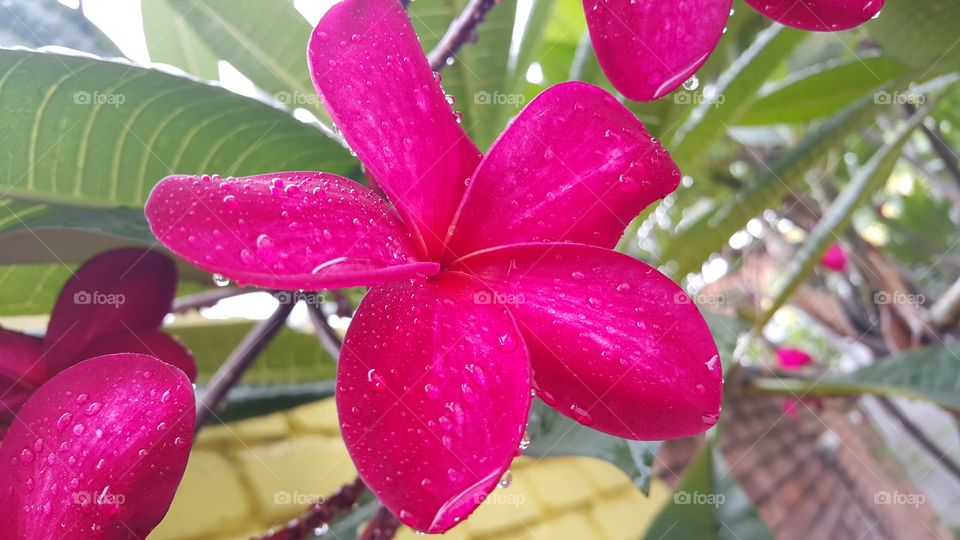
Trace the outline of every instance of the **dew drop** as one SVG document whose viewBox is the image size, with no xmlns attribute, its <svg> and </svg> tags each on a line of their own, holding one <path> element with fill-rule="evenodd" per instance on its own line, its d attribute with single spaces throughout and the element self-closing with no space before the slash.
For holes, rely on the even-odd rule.
<svg viewBox="0 0 960 540">
<path fill-rule="evenodd" d="M 531 443 L 531 438 L 528 432 L 525 430 L 522 437 L 518 447 L 521 452 L 526 450 L 530 447 Z"/>
<path fill-rule="evenodd" d="M 63 432 L 67 428 L 69 424 L 72 419 L 72 413 L 67 412 L 60 416 L 56 424 L 57 430 Z"/>
<path fill-rule="evenodd" d="M 370 369 L 367 374 L 367 380 L 370 387 L 372 389 L 379 392 L 385 389 L 385 383 L 383 377 L 374 369 Z"/>
<path fill-rule="evenodd" d="M 20 460 L 25 463 L 29 463 L 33 462 L 34 458 L 33 452 L 26 448 L 21 451 L 20 456 Z"/>
<path fill-rule="evenodd" d="M 683 88 L 688 91 L 693 91 L 699 88 L 700 82 L 696 75 L 693 75 L 682 84 Z"/>
<path fill-rule="evenodd" d="M 500 349 L 505 352 L 511 351 L 515 349 L 517 345 L 515 338 L 509 333 L 506 333 L 498 337 L 498 345 Z"/>
<path fill-rule="evenodd" d="M 220 274 L 213 274 L 212 279 L 214 284 L 218 287 L 225 287 L 230 285 L 230 280 L 224 276 Z"/>
<path fill-rule="evenodd" d="M 512 485 L 513 479 L 512 473 L 508 468 L 501 477 L 498 482 L 498 486 L 501 488 L 508 488 Z"/>
<path fill-rule="evenodd" d="M 98 402 L 93 402 L 87 407 L 86 412 L 86 416 L 93 416 L 97 414 L 102 408 L 102 403 Z"/>
</svg>

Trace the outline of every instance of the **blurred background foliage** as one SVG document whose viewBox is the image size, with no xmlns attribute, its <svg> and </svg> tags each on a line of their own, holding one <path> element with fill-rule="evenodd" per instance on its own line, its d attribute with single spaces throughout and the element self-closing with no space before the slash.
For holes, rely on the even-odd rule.
<svg viewBox="0 0 960 540">
<path fill-rule="evenodd" d="M 960 525 L 960 451 L 956 416 L 960 406 L 960 348 L 956 343 L 960 296 L 960 162 L 960 44 L 956 30 L 960 6 L 955 0 L 888 0 L 880 16 L 858 29 L 832 34 L 802 32 L 775 25 L 737 0 L 725 35 L 707 64 L 679 90 L 653 103 L 624 102 L 672 154 L 684 175 L 680 189 L 635 219 L 618 249 L 656 265 L 683 285 L 706 313 L 723 352 L 729 411 L 697 451 L 679 443 L 635 445 L 591 433 L 572 435 L 546 452 L 594 455 L 618 464 L 643 486 L 657 471 L 681 489 L 738 493 L 739 511 L 696 504 L 667 506 L 663 523 L 686 522 L 703 538 L 793 537 L 775 509 L 788 505 L 781 492 L 760 493 L 737 455 L 735 435 L 759 447 L 752 453 L 773 458 L 746 461 L 761 471 L 786 451 L 765 436 L 804 422 L 785 411 L 760 424 L 766 406 L 797 397 L 801 415 L 813 415 L 812 445 L 784 442 L 796 460 L 833 463 L 818 474 L 859 475 L 824 453 L 838 449 L 828 433 L 862 438 L 867 452 L 893 455 L 896 469 L 931 502 L 922 508 L 879 508 L 851 487 L 839 505 L 866 505 L 883 537 L 898 537 L 898 523 L 920 519 L 934 536 Z M 0 325 L 40 329 L 60 287 L 78 263 L 110 247 L 134 244 L 154 247 L 141 207 L 154 182 L 173 172 L 241 176 L 279 170 L 322 170 L 364 181 L 361 166 L 334 130 L 310 83 L 303 52 L 312 26 L 325 7 L 318 1 L 144 0 L 117 11 L 116 3 L 1 0 L 0 10 L 0 224 Z M 441 73 L 469 134 L 485 149 L 522 106 L 551 84 L 578 79 L 612 90 L 593 54 L 578 0 L 502 0 Z M 336 365 L 313 335 L 307 309 L 303 305 L 249 374 L 225 418 L 257 415 L 330 394 Z M 171 328 L 196 352 L 204 380 L 276 301 L 264 293 L 214 302 L 237 291 L 181 262 L 181 308 L 170 319 Z M 414 0 L 408 10 L 426 52 L 434 47 L 466 0 Z M 363 291 L 351 290 L 328 296 L 313 310 L 342 332 Z M 773 352 L 784 346 L 805 349 L 816 361 L 798 374 L 780 371 Z M 817 263 L 830 245 L 840 245 L 849 264 L 833 273 Z M 559 418 L 534 410 L 542 441 L 557 436 Z M 680 481 L 655 464 L 654 453 L 662 463 L 690 464 Z M 785 483 L 804 473 L 800 466 L 777 480 Z"/>
</svg>

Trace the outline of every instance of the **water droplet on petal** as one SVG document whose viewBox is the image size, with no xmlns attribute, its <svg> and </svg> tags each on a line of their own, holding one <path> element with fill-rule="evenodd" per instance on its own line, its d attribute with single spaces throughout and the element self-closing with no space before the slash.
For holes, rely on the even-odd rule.
<svg viewBox="0 0 960 540">
<path fill-rule="evenodd" d="M 513 480 L 512 473 L 509 469 L 505 471 L 498 482 L 499 488 L 509 488 L 512 484 Z"/>
<path fill-rule="evenodd" d="M 230 279 L 220 274 L 213 274 L 212 279 L 214 284 L 219 287 L 227 287 L 230 283 Z"/>
<path fill-rule="evenodd" d="M 385 383 L 383 377 L 374 369 L 370 369 L 367 374 L 367 378 L 370 388 L 376 391 L 381 391 L 385 389 Z"/>
</svg>

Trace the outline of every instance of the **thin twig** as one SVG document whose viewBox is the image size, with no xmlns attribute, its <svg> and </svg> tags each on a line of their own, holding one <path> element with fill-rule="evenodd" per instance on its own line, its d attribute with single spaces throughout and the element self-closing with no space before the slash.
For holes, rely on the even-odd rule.
<svg viewBox="0 0 960 540">
<path fill-rule="evenodd" d="M 946 329 L 956 324 L 960 318 L 960 280 L 958 280 L 930 307 L 930 322 L 937 328 L 942 329 Z"/>
<path fill-rule="evenodd" d="M 439 71 L 456 52 L 469 40 L 475 36 L 476 29 L 488 13 L 500 0 L 470 0 L 463 12 L 455 19 L 451 23 L 446 33 L 428 55 L 428 59 L 431 67 L 435 71 Z"/>
<path fill-rule="evenodd" d="M 221 300 L 249 292 L 237 287 L 224 287 L 176 298 L 171 309 L 172 313 L 183 313 L 204 307 L 211 307 Z"/>
<path fill-rule="evenodd" d="M 898 420 L 904 429 L 915 439 L 917 443 L 929 453 L 935 459 L 937 464 L 941 465 L 954 475 L 955 478 L 960 479 L 960 465 L 955 461 L 933 441 L 898 407 L 889 399 L 878 395 L 877 399 L 882 408 Z"/>
<path fill-rule="evenodd" d="M 937 127 L 929 127 L 925 124 L 921 124 L 921 130 L 929 141 L 933 150 L 943 162 L 945 170 L 952 176 L 957 183 L 960 183 L 960 165 L 956 154 L 945 140 Z M 904 107 L 909 115 L 914 114 L 918 108 L 907 103 Z"/>
<path fill-rule="evenodd" d="M 390 540 L 394 537 L 401 524 L 397 518 L 385 507 L 381 507 L 377 513 L 367 526 L 358 539 L 359 540 Z"/>
<path fill-rule="evenodd" d="M 308 537 L 315 529 L 325 527 L 339 515 L 352 510 L 356 504 L 359 497 L 366 491 L 366 487 L 359 476 L 355 481 L 342 487 L 332 496 L 312 504 L 304 514 L 292 520 L 280 528 L 269 532 L 263 536 L 255 537 L 255 540 L 301 540 Z"/>
<path fill-rule="evenodd" d="M 309 316 L 313 325 L 319 341 L 324 348 L 336 362 L 339 358 L 340 350 L 342 346 L 342 341 L 338 333 L 329 324 L 325 315 L 316 303 L 308 303 L 308 310 Z"/>
<path fill-rule="evenodd" d="M 283 327 L 286 320 L 294 306 L 294 302 L 282 302 L 268 319 L 258 322 L 237 346 L 211 379 L 203 393 L 197 401 L 197 409 L 196 430 L 199 431 L 209 419 L 232 387 L 236 384 L 260 353 L 272 340 Z"/>
</svg>

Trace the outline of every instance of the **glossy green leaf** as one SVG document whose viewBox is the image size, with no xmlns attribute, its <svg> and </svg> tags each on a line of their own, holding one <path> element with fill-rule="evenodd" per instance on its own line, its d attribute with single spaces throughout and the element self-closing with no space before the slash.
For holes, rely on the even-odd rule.
<svg viewBox="0 0 960 540">
<path fill-rule="evenodd" d="M 144 33 L 151 61 L 176 66 L 193 75 L 203 79 L 218 80 L 218 57 L 204 40 L 188 22 L 188 18 L 194 16 L 189 13 L 183 14 L 178 12 L 165 0 L 154 0 L 141 3 Z"/>
<path fill-rule="evenodd" d="M 840 146 L 847 135 L 868 124 L 872 120 L 875 109 L 873 96 L 857 102 L 821 125 L 767 169 L 749 187 L 742 189 L 712 212 L 708 214 L 674 236 L 666 247 L 663 259 L 676 262 L 676 275 L 683 275 L 698 270 L 703 262 L 726 244 L 731 235 L 745 226 L 750 219 L 759 214 L 765 209 L 777 206 L 790 191 L 801 187 L 804 174 L 823 159 L 828 152 Z"/>
<path fill-rule="evenodd" d="M 73 266 L 67 266 L 59 264 L 48 264 L 44 265 L 14 265 L 0 266 L 0 316 L 13 316 L 46 314 L 50 312 L 62 286 L 72 274 Z"/>
<path fill-rule="evenodd" d="M 215 173 L 239 176 L 282 170 L 315 170 L 347 175 L 356 163 L 343 148 L 314 127 L 301 123 L 282 111 L 213 86 L 160 72 L 108 61 L 19 50 L 0 50 L 0 114 L 6 127 L 0 134 L 0 148 L 8 159 L 0 171 L 0 190 L 5 196 L 25 200 L 105 207 L 142 205 L 154 183 L 171 173 Z"/>
<path fill-rule="evenodd" d="M 753 43 L 719 77 L 712 95 L 691 93 L 682 89 L 673 97 L 675 101 L 685 96 L 689 97 L 692 108 L 687 118 L 672 137 L 668 146 L 674 159 L 685 173 L 690 174 L 700 165 L 707 153 L 703 151 L 727 130 L 749 108 L 754 96 L 776 67 L 783 61 L 805 36 L 803 32 L 775 24 L 757 35 Z"/>
<path fill-rule="evenodd" d="M 776 285 L 770 305 L 755 322 L 758 329 L 763 327 L 815 270 L 821 257 L 831 243 L 837 241 L 851 221 L 854 212 L 885 184 L 900 156 L 903 147 L 914 130 L 930 111 L 926 106 L 915 113 L 897 128 L 889 142 L 885 143 L 855 175 L 835 199 L 793 257 L 783 276 Z"/>
<path fill-rule="evenodd" d="M 614 464 L 626 473 L 642 491 L 648 493 L 654 456 L 661 443 L 660 441 L 632 441 L 608 435 L 584 426 L 569 419 L 539 400 L 535 400 L 532 406 L 527 429 L 531 443 L 525 454 L 532 456 L 584 456 L 602 459 Z"/>
<path fill-rule="evenodd" d="M 874 55 L 818 64 L 789 77 L 763 92 L 740 117 L 736 124 L 747 125 L 805 122 L 834 114 L 866 95 L 871 94 L 879 87 L 890 80 L 903 74 L 906 68 L 898 61 L 886 55 Z"/>
<path fill-rule="evenodd" d="M 707 540 L 772 540 L 773 536 L 769 529 L 757 515 L 753 506 L 743 491 L 730 475 L 721 454 L 708 443 L 703 445 L 693 459 L 687 466 L 679 483 L 674 491 L 672 502 L 667 504 L 651 525 L 644 538 L 648 540 L 685 540 L 691 538 Z"/>
<path fill-rule="evenodd" d="M 880 16 L 866 25 L 870 34 L 883 48 L 886 53 L 920 70 L 926 75 L 939 74 L 960 69 L 960 49 L 957 45 L 957 22 L 960 18 L 960 3 L 953 0 L 925 0 L 921 2 L 899 1 L 886 2 Z"/>
</svg>

